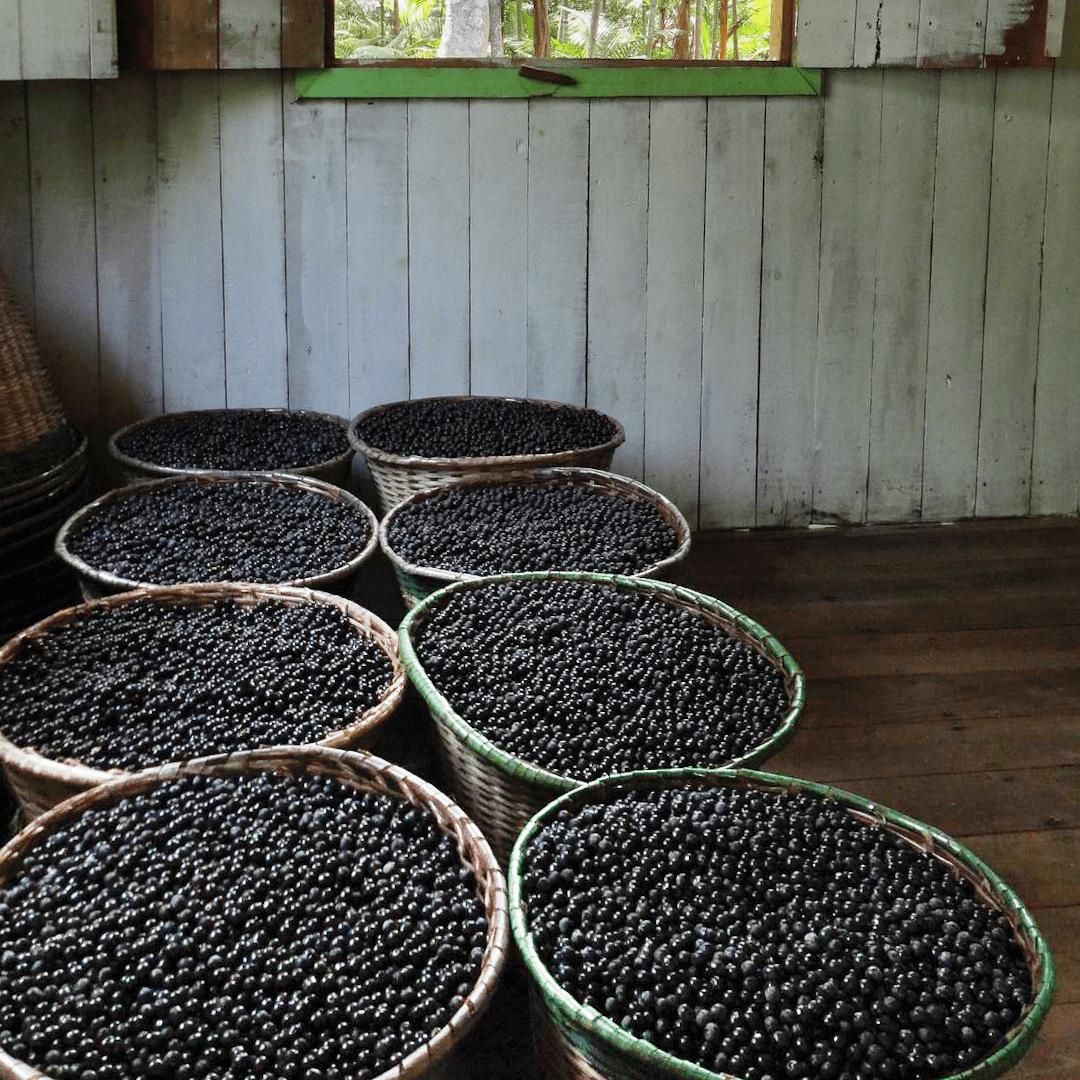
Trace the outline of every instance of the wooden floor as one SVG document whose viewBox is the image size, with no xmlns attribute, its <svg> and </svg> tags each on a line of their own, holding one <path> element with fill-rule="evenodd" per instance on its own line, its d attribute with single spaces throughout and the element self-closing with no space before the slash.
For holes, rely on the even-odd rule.
<svg viewBox="0 0 1080 1080">
<path fill-rule="evenodd" d="M 762 767 L 844 787 L 920 818 L 959 838 L 1001 874 L 1027 903 L 1050 944 L 1059 977 L 1055 1002 L 1037 1042 L 1009 1080 L 1076 1080 L 1080 1075 L 1080 524 L 1074 518 L 943 525 L 697 534 L 690 555 L 675 576 L 680 583 L 722 598 L 774 632 L 804 669 L 809 683 L 801 730 L 785 750 Z M 456 1080 L 516 1080 L 534 1077 L 523 979 L 512 974 L 454 1068 Z M 406 713 L 412 755 L 424 752 L 421 715 Z M 367 599 L 392 619 L 401 616 L 384 584 Z"/>
</svg>

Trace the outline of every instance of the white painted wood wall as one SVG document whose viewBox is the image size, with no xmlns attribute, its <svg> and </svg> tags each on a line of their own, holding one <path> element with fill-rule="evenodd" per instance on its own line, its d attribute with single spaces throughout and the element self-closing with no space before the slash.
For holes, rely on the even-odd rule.
<svg viewBox="0 0 1080 1080">
<path fill-rule="evenodd" d="M 909 520 L 1079 512 L 1080 485 L 1080 71 L 830 72 L 824 98 L 492 102 L 295 102 L 290 79 L 274 72 L 196 73 L 0 85 L 0 261 L 14 282 L 73 417 L 101 442 L 108 432 L 141 415 L 200 406 L 289 405 L 351 415 L 383 400 L 452 392 L 526 394 L 591 404 L 619 416 L 628 434 L 615 466 L 667 492 L 700 527 Z"/>
<path fill-rule="evenodd" d="M 117 75 L 117 46 L 115 0 L 0 0 L 0 80 L 109 78 Z"/>
</svg>

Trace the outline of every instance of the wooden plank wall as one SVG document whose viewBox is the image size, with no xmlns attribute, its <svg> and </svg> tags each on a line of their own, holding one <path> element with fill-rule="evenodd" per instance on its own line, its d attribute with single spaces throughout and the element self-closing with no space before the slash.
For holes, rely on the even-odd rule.
<svg viewBox="0 0 1080 1080">
<path fill-rule="evenodd" d="M 0 0 L 0 80 L 76 78 L 111 78 L 117 74 L 117 36 L 114 0 Z"/>
<path fill-rule="evenodd" d="M 594 404 L 620 417 L 629 435 L 614 465 L 668 492 L 700 527 L 926 520 L 1080 512 L 1080 380 L 1078 372 L 1080 237 L 1075 181 L 1080 164 L 1080 71 L 832 71 L 821 99 L 477 102 L 296 102 L 289 77 L 273 72 L 200 72 L 126 76 L 115 82 L 0 83 L 0 259 L 27 309 L 71 415 L 101 444 L 109 431 L 141 415 L 193 406 L 290 404 L 349 416 L 382 401 L 443 392 L 525 393 Z"/>
</svg>

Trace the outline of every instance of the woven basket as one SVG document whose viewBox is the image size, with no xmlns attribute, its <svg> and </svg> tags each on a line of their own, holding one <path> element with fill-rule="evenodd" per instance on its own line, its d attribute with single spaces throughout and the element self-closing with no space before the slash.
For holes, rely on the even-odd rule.
<svg viewBox="0 0 1080 1080">
<path fill-rule="evenodd" d="M 86 473 L 86 463 L 88 440 L 85 435 L 77 434 L 74 447 L 66 458 L 45 471 L 23 480 L 0 488 L 0 512 L 21 512 L 23 507 L 59 489 L 66 489 L 79 481 Z"/>
<path fill-rule="evenodd" d="M 343 417 L 303 410 L 268 409 L 238 409 L 190 410 L 142 419 L 113 432 L 108 441 L 108 453 L 120 466 L 123 477 L 130 483 L 169 476 L 196 475 L 213 472 L 218 473 L 232 470 L 169 467 L 128 455 L 119 449 L 119 441 L 136 430 L 161 424 L 182 421 L 186 418 L 210 416 L 228 413 L 247 413 L 265 415 L 285 415 L 323 420 L 338 427 L 344 432 L 348 431 L 348 421 Z M 354 451 L 350 445 L 346 451 L 330 459 L 301 467 L 283 467 L 271 471 L 310 476 L 344 488 L 348 488 Z"/>
<path fill-rule="evenodd" d="M 377 616 L 355 603 L 333 594 L 292 587 L 238 583 L 215 583 L 140 589 L 106 597 L 57 612 L 14 637 L 0 651 L 0 666 L 11 661 L 28 640 L 42 638 L 96 610 L 122 606 L 149 598 L 160 604 L 184 607 L 207 606 L 222 598 L 230 598 L 247 608 L 268 600 L 291 605 L 329 605 L 341 612 L 360 636 L 371 640 L 391 663 L 391 679 L 379 700 L 361 713 L 346 727 L 327 733 L 316 745 L 345 749 L 375 749 L 382 724 L 394 713 L 403 696 L 406 678 L 398 654 L 396 632 Z M 0 733 L 0 763 L 26 820 L 32 819 L 57 803 L 88 788 L 131 773 L 118 769 L 95 768 L 75 761 L 47 758 L 33 749 L 17 747 Z"/>
<path fill-rule="evenodd" d="M 405 669 L 435 720 L 436 744 L 451 790 L 488 837 L 501 865 L 508 866 L 512 846 L 525 823 L 551 800 L 579 786 L 582 781 L 548 771 L 504 751 L 457 714 L 425 672 L 416 653 L 415 640 L 422 637 L 424 621 L 457 592 L 509 581 L 569 581 L 593 583 L 624 591 L 645 593 L 689 610 L 761 654 L 783 675 L 790 708 L 779 727 L 769 738 L 730 763 L 740 765 L 760 762 L 779 751 L 793 737 L 805 700 L 805 678 L 800 668 L 775 637 L 748 617 L 716 599 L 671 584 L 649 579 L 582 573 L 541 572 L 529 574 L 493 576 L 453 585 L 432 595 L 406 615 L 399 628 L 399 648 Z"/>
<path fill-rule="evenodd" d="M 155 583 L 134 581 L 91 566 L 69 549 L 68 541 L 100 507 L 128 498 L 136 498 L 150 487 L 163 487 L 181 484 L 213 484 L 241 482 L 295 488 L 315 493 L 326 499 L 351 506 L 367 520 L 370 536 L 363 550 L 346 563 L 328 572 L 275 584 L 331 591 L 346 595 L 351 589 L 360 566 L 373 554 L 378 544 L 378 521 L 369 507 L 344 489 L 313 478 L 284 473 L 206 473 L 196 476 L 184 475 L 130 485 L 112 490 L 80 509 L 65 522 L 56 537 L 56 553 L 79 574 L 80 587 L 86 600 L 138 588 L 162 588 Z"/>
<path fill-rule="evenodd" d="M 604 415 L 614 432 L 607 442 L 595 446 L 552 453 L 481 457 L 435 458 L 394 454 L 379 449 L 363 441 L 357 433 L 358 426 L 368 418 L 403 404 L 398 401 L 374 407 L 354 418 L 348 429 L 349 441 L 364 458 L 375 483 L 383 513 L 413 493 L 453 481 L 479 475 L 497 477 L 527 469 L 563 466 L 574 466 L 609 469 L 615 451 L 625 440 L 624 428 L 614 418 Z M 533 404 L 556 409 L 571 409 L 584 411 L 585 407 L 550 401 L 505 397 L 503 401 L 529 401 Z M 460 401 L 473 399 L 469 394 L 416 400 L 439 401 Z"/>
<path fill-rule="evenodd" d="M 671 555 L 634 573 L 632 577 L 660 577 L 687 555 L 691 544 L 691 532 L 686 519 L 674 504 L 660 493 L 630 478 L 597 469 L 567 467 L 563 468 L 522 470 L 497 477 L 471 475 L 440 487 L 440 491 L 449 488 L 472 488 L 503 483 L 540 487 L 571 486 L 633 502 L 649 503 L 676 535 L 678 545 Z M 397 515 L 417 503 L 439 493 L 429 488 L 411 495 L 395 506 L 382 518 L 379 530 L 379 544 L 393 566 L 406 609 L 411 608 L 433 592 L 453 582 L 475 580 L 479 575 L 408 563 L 390 546 L 389 529 Z"/>
<path fill-rule="evenodd" d="M 51 380 L 41 362 L 37 346 L 5 275 L 0 269 L 0 491 L 35 479 L 64 461 L 77 445 L 78 437 L 67 421 Z"/>
<path fill-rule="evenodd" d="M 444 1075 L 448 1059 L 490 1004 L 503 969 L 509 938 L 505 881 L 484 838 L 464 812 L 440 791 L 418 777 L 373 755 L 324 747 L 283 747 L 203 758 L 167 765 L 118 779 L 73 797 L 33 821 L 0 851 L 0 888 L 13 876 L 24 854 L 56 829 L 88 809 L 104 806 L 177 778 L 193 776 L 233 776 L 266 771 L 288 776 L 309 774 L 332 777 L 355 789 L 398 797 L 431 814 L 439 830 L 454 841 L 463 865 L 473 871 L 487 920 L 487 937 L 480 974 L 466 999 L 445 1027 L 376 1080 L 433 1080 Z M 0 1079 L 5 1080 L 45 1080 L 49 1078 L 0 1052 Z"/>
<path fill-rule="evenodd" d="M 1035 990 L 1033 1000 L 998 1050 L 971 1068 L 940 1080 L 991 1080 L 1012 1068 L 1025 1054 L 1046 1016 L 1054 985 L 1054 970 L 1047 944 L 1020 898 L 986 865 L 955 840 L 928 825 L 844 791 L 793 778 L 752 771 L 726 770 L 669 770 L 612 776 L 583 786 L 548 805 L 529 822 L 514 847 L 509 868 L 510 912 L 514 941 L 531 976 L 531 998 L 542 1077 L 549 1080 L 718 1080 L 719 1074 L 677 1058 L 629 1034 L 600 1012 L 573 999 L 552 977 L 538 955 L 526 922 L 527 914 L 521 892 L 525 848 L 533 836 L 562 809 L 573 809 L 632 788 L 708 786 L 743 787 L 777 793 L 811 792 L 846 806 L 858 820 L 882 827 L 945 863 L 955 876 L 968 879 L 983 902 L 1006 916 L 1023 948 Z"/>
</svg>

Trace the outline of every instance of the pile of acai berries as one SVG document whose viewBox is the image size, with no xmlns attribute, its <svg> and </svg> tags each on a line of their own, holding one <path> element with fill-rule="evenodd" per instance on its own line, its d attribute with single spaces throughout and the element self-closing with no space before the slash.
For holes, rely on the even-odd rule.
<svg viewBox="0 0 1080 1080">
<path fill-rule="evenodd" d="M 138 461 L 175 469 L 247 471 L 270 471 L 306 468 L 327 462 L 346 454 L 350 449 L 345 427 L 330 417 L 280 410 L 234 409 L 230 410 L 209 410 L 166 415 L 133 427 L 117 437 L 116 446 L 120 452 Z"/>
<path fill-rule="evenodd" d="M 623 574 L 641 573 L 673 555 L 679 546 L 679 536 L 653 503 L 576 483 L 528 484 L 509 481 L 455 486 L 425 494 L 395 512 L 386 525 L 386 544 L 399 558 L 414 566 L 479 576 L 536 570 L 571 570 Z"/>
<path fill-rule="evenodd" d="M 163 784 L 106 808 L 89 810 L 58 828 L 30 850 L 0 893 L 0 1049 L 56 1080 L 246 1080 L 261 1076 L 290 1080 L 366 1080 L 387 1070 L 442 1029 L 472 991 L 481 970 L 488 928 L 474 877 L 430 813 L 388 794 L 361 793 L 330 778 L 261 776 L 240 779 L 191 779 Z"/>
<path fill-rule="evenodd" d="M 982 904 L 969 881 L 881 825 L 864 823 L 839 803 L 810 794 L 772 793 L 745 788 L 680 789 L 655 787 L 624 791 L 553 816 L 523 850 L 521 886 L 528 931 L 541 961 L 557 984 L 630 1034 L 705 1069 L 750 1080 L 928 1080 L 965 1070 L 998 1048 L 1032 999 L 1032 983 L 1021 946 L 1006 916 Z"/>
<path fill-rule="evenodd" d="M 318 577 L 338 571 L 363 551 L 371 536 L 370 522 L 358 506 L 307 487 L 258 478 L 215 480 L 188 478 L 140 485 L 90 509 L 66 540 L 68 550 L 91 567 L 133 582 L 161 585 L 198 581 L 241 581 L 280 583 Z"/>
<path fill-rule="evenodd" d="M 253 605 L 222 597 L 210 603 L 174 603 L 150 599 L 90 607 L 46 633 L 28 637 L 0 669 L 0 731 L 17 746 L 30 747 L 48 757 L 100 768 L 135 769 L 159 763 L 264 746 L 314 743 L 355 723 L 363 712 L 379 703 L 393 676 L 390 658 L 371 638 L 360 634 L 344 612 L 333 605 L 265 600 Z"/>
<path fill-rule="evenodd" d="M 551 454 L 600 446 L 612 440 L 617 430 L 610 418 L 595 410 L 519 399 L 488 397 L 463 398 L 425 398 L 397 403 L 370 413 L 358 419 L 354 429 L 358 439 L 370 447 L 389 454 L 433 458 L 464 458 Z"/>
<path fill-rule="evenodd" d="M 607 584 L 550 579 L 485 583 L 454 591 L 429 610 L 411 632 L 416 654 L 426 676 L 459 716 L 502 750 L 556 774 L 584 780 L 625 771 L 685 766 L 718 767 L 744 756 L 774 735 L 784 725 L 790 706 L 784 677 L 771 660 L 701 614 L 645 589 L 617 588 Z"/>
</svg>

